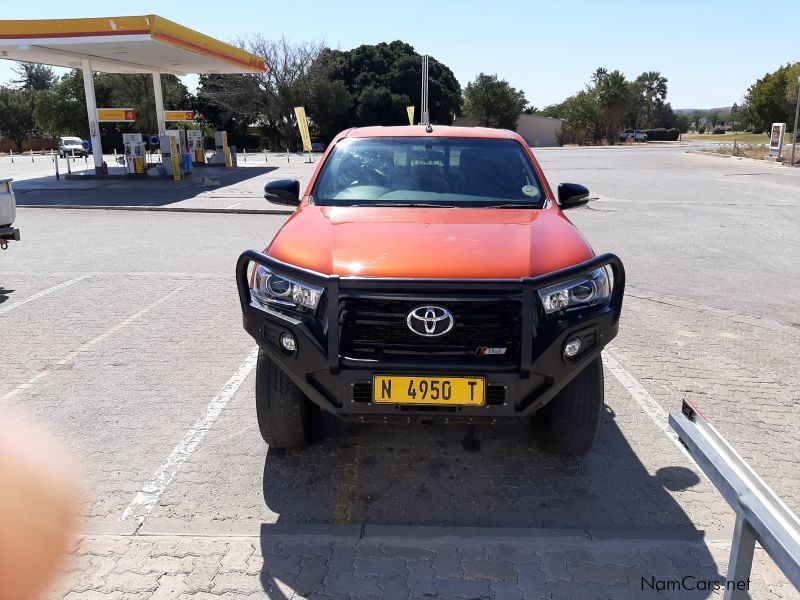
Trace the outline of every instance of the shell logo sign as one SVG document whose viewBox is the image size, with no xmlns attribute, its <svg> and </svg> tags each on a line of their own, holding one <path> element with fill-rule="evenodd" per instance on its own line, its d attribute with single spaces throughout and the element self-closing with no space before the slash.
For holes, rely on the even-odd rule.
<svg viewBox="0 0 800 600">
<path fill-rule="evenodd" d="M 137 114 L 134 109 L 126 108 L 119 109 L 109 108 L 99 108 L 97 111 L 97 117 L 99 122 L 133 122 L 136 120 Z"/>
<path fill-rule="evenodd" d="M 181 122 L 193 122 L 196 117 L 195 111 L 177 110 L 168 110 L 164 112 L 164 121 Z"/>
</svg>

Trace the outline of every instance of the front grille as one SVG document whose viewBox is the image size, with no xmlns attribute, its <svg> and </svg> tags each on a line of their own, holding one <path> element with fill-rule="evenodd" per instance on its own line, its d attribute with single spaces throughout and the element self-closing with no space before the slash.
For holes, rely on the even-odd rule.
<svg viewBox="0 0 800 600">
<path fill-rule="evenodd" d="M 521 302 L 517 299 L 438 300 L 434 298 L 412 298 L 340 297 L 339 312 L 341 335 L 340 353 L 343 357 L 360 360 L 378 360 L 392 362 L 424 361 L 432 364 L 455 363 L 467 365 L 518 365 L 521 328 Z M 423 337 L 411 332 L 406 323 L 406 317 L 413 308 L 426 304 L 434 304 L 446 307 L 453 313 L 455 325 L 451 331 L 439 337 Z M 505 354 L 479 355 L 479 348 L 505 348 Z"/>
</svg>

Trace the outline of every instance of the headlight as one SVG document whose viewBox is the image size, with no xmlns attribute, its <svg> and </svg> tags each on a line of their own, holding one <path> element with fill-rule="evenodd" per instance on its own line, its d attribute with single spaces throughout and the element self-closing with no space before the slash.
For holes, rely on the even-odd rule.
<svg viewBox="0 0 800 600">
<path fill-rule="evenodd" d="M 607 302 L 611 294 L 611 282 L 605 267 L 601 267 L 583 277 L 540 289 L 538 293 L 546 314 L 552 314 L 576 308 L 598 305 Z"/>
<path fill-rule="evenodd" d="M 286 276 L 273 273 L 267 268 L 259 264 L 256 268 L 252 296 L 261 306 L 274 308 L 282 306 L 297 310 L 313 312 L 317 308 L 324 289 Z"/>
</svg>

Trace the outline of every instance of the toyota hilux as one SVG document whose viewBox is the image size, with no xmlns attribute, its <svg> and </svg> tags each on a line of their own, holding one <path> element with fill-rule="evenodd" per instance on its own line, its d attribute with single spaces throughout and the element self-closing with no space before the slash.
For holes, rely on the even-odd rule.
<svg viewBox="0 0 800 600">
<path fill-rule="evenodd" d="M 548 451 L 571 454 L 586 453 L 597 436 L 602 418 L 604 390 L 601 349 L 617 335 L 625 278 L 622 262 L 613 254 L 597 255 L 562 211 L 587 203 L 590 192 L 579 184 L 561 183 L 554 194 L 529 146 L 514 132 L 485 128 L 435 126 L 363 127 L 342 132 L 332 141 L 301 196 L 298 180 L 278 180 L 267 183 L 264 195 L 269 202 L 298 206 L 262 253 L 249 249 L 239 257 L 236 274 L 244 327 L 260 346 L 256 372 L 256 414 L 262 438 L 273 448 L 297 448 L 312 442 L 319 433 L 320 410 L 353 420 L 492 421 L 508 418 L 530 418 L 535 441 Z"/>
</svg>

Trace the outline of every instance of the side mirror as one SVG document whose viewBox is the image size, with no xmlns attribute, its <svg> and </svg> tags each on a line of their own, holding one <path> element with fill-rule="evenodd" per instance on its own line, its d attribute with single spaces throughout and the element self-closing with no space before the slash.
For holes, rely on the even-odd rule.
<svg viewBox="0 0 800 600">
<path fill-rule="evenodd" d="M 582 185 L 571 183 L 562 183 L 558 185 L 558 198 L 559 204 L 562 209 L 566 209 L 582 205 L 588 203 L 589 189 Z"/>
<path fill-rule="evenodd" d="M 267 201 L 274 203 L 294 206 L 298 206 L 300 202 L 299 193 L 300 195 L 300 184 L 298 180 L 293 180 L 285 179 L 272 181 L 266 184 L 264 190 L 264 196 Z"/>
</svg>

